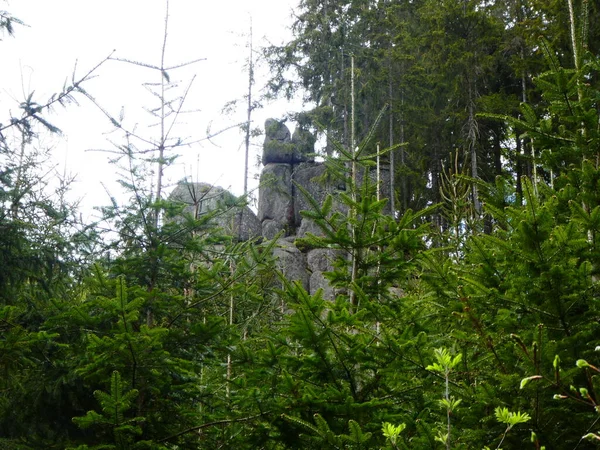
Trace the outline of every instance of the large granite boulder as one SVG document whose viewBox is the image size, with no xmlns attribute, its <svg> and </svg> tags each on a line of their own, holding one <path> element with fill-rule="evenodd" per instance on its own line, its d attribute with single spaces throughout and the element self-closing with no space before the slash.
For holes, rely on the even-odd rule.
<svg viewBox="0 0 600 450">
<path fill-rule="evenodd" d="M 323 230 L 318 226 L 314 220 L 304 217 L 306 218 L 302 218 L 300 225 L 297 229 L 296 233 L 298 238 L 303 238 L 310 234 L 317 236 L 324 236 Z"/>
<path fill-rule="evenodd" d="M 305 162 L 297 165 L 293 173 L 293 181 L 296 188 L 294 198 L 294 222 L 299 237 L 303 237 L 307 233 L 318 235 L 322 235 L 322 231 L 312 220 L 302 216 L 301 211 L 311 211 L 313 208 L 309 201 L 309 197 L 313 199 L 321 206 L 328 195 L 333 195 L 333 204 L 332 213 L 338 211 L 347 215 L 347 208 L 338 201 L 338 193 L 345 189 L 344 183 L 336 180 L 333 180 L 325 176 L 326 168 L 323 163 L 315 163 Z M 305 192 L 302 192 L 298 186 L 302 187 Z"/>
<path fill-rule="evenodd" d="M 323 292 L 323 298 L 327 300 L 334 300 L 336 292 L 331 286 L 329 281 L 325 276 L 325 272 L 331 272 L 334 268 L 334 262 L 344 256 L 344 251 L 337 249 L 332 249 L 318 248 L 309 250 L 306 256 L 307 264 L 307 268 L 310 274 L 309 281 L 309 292 L 312 296 L 321 288 Z"/>
<path fill-rule="evenodd" d="M 320 163 L 303 163 L 294 168 L 293 179 L 294 184 L 302 187 L 312 199 L 313 199 L 321 206 L 327 194 L 333 192 L 333 186 L 322 179 L 325 172 L 325 165 Z M 296 226 L 300 226 L 302 218 L 300 211 L 312 209 L 306 195 L 300 189 L 296 189 L 294 200 L 294 222 Z"/>
<path fill-rule="evenodd" d="M 275 220 L 271 219 L 266 219 L 262 221 L 262 237 L 268 240 L 272 240 L 281 234 L 285 236 L 286 227 L 282 224 Z"/>
<path fill-rule="evenodd" d="M 314 272 L 318 271 L 323 272 L 333 271 L 334 267 L 334 262 L 343 256 L 344 254 L 343 250 L 324 248 L 310 249 L 307 254 L 307 265 L 309 269 Z"/>
<path fill-rule="evenodd" d="M 279 239 L 274 249 L 273 254 L 276 260 L 276 265 L 286 279 L 291 282 L 298 281 L 307 291 L 309 288 L 309 275 L 307 269 L 306 256 L 288 239 Z"/>
<path fill-rule="evenodd" d="M 290 142 L 291 135 L 288 128 L 283 121 L 279 121 L 275 119 L 270 118 L 265 121 L 265 139 L 264 144 L 266 145 L 272 141 L 276 141 L 282 143 L 286 143 Z"/>
<path fill-rule="evenodd" d="M 284 123 L 273 119 L 267 119 L 265 123 L 265 138 L 263 146 L 263 153 L 262 162 L 265 166 L 271 163 L 284 163 L 291 164 L 294 159 L 295 146 L 291 141 L 290 131 Z"/>
<path fill-rule="evenodd" d="M 310 160 L 314 151 L 315 137 L 310 131 L 300 128 L 296 129 L 293 136 L 290 136 L 290 132 L 286 125 L 282 122 L 274 119 L 267 119 L 265 123 L 265 138 L 263 146 L 263 154 L 262 161 L 263 165 L 274 163 L 294 164 L 305 161 Z"/>
<path fill-rule="evenodd" d="M 179 183 L 169 196 L 169 200 L 185 204 L 184 212 L 197 217 L 217 211 L 213 219 L 215 223 L 225 234 L 236 237 L 241 240 L 248 240 L 257 238 L 262 235 L 261 223 L 249 207 L 240 205 L 240 200 L 224 188 L 217 186 L 213 186 L 207 183 Z"/>
<path fill-rule="evenodd" d="M 271 163 L 266 165 L 263 169 L 260 179 L 260 190 L 258 206 L 258 220 L 263 224 L 268 220 L 274 221 L 279 225 L 279 229 L 289 229 L 293 224 L 293 210 L 292 177 L 291 166 L 287 164 L 275 164 Z"/>
<path fill-rule="evenodd" d="M 311 272 L 309 279 L 309 289 L 308 291 L 311 295 L 315 295 L 320 288 L 322 291 L 322 298 L 331 301 L 335 300 L 336 291 L 331 285 L 328 279 L 325 277 L 323 272 Z"/>
<path fill-rule="evenodd" d="M 313 248 L 307 244 L 298 248 L 292 243 L 294 239 L 306 237 L 307 234 L 324 235 L 322 231 L 313 220 L 301 216 L 301 210 L 313 210 L 308 197 L 321 206 L 328 195 L 333 195 L 333 205 L 331 214 L 338 212 L 345 215 L 349 212 L 347 206 L 341 202 L 339 193 L 346 190 L 345 183 L 327 176 L 325 164 L 314 161 L 315 136 L 307 130 L 310 124 L 300 121 L 293 135 L 282 121 L 268 119 L 265 124 L 265 137 L 262 160 L 264 165 L 260 180 L 258 214 L 262 236 L 267 240 L 278 239 L 274 255 L 284 276 L 291 281 L 299 281 L 313 294 L 322 288 L 324 298 L 333 299 L 340 290 L 333 289 L 324 274 L 333 270 L 333 261 L 338 258 L 347 256 L 340 250 Z M 381 198 L 389 198 L 389 168 L 384 165 L 380 173 L 379 185 Z M 377 176 L 375 169 L 367 172 L 362 171 L 357 174 L 357 182 L 360 187 L 367 178 L 374 194 L 376 190 Z"/>
</svg>

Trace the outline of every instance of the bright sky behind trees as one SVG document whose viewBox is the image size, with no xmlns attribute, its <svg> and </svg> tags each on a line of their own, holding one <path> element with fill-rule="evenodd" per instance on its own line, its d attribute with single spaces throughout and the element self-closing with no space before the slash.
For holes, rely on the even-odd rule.
<svg viewBox="0 0 600 450">
<path fill-rule="evenodd" d="M 70 81 L 76 64 L 76 76 L 81 76 L 115 50 L 113 56 L 159 66 L 164 30 L 165 0 L 108 0 L 100 2 L 30 0 L 8 1 L 2 6 L 28 26 L 16 26 L 15 37 L 4 36 L 2 43 L 3 67 L 0 73 L 0 104 L 3 110 L 14 110 L 27 93 L 34 91 L 34 100 L 41 104 L 53 93 L 61 89 L 65 80 Z M 292 0 L 236 0 L 221 2 L 170 0 L 166 64 L 173 65 L 201 58 L 205 60 L 169 74 L 173 80 L 179 80 L 183 89 L 195 76 L 186 109 L 199 111 L 184 117 L 175 135 L 193 141 L 204 138 L 209 128 L 212 133 L 245 121 L 245 107 L 243 97 L 247 91 L 248 77 L 246 67 L 250 24 L 252 20 L 254 49 L 269 43 L 280 43 L 289 33 L 287 28 L 291 21 Z M 84 198 L 84 208 L 105 204 L 109 201 L 102 184 L 114 190 L 115 170 L 108 165 L 109 153 L 89 150 L 100 149 L 114 150 L 113 144 L 123 144 L 122 134 L 112 131 L 111 123 L 85 98 L 79 96 L 80 106 L 73 105 L 66 109 L 59 108 L 47 118 L 65 132 L 61 138 L 45 138 L 43 145 L 53 146 L 59 166 L 56 170 L 77 173 L 75 196 Z M 139 130 L 152 123 L 152 118 L 142 109 L 157 106 L 152 96 L 141 84 L 159 81 L 155 71 L 110 60 L 99 69 L 97 78 L 86 84 L 85 88 L 107 111 L 117 117 L 123 108 L 125 125 Z M 181 148 L 182 158 L 165 174 L 171 184 L 187 175 L 231 189 L 241 195 L 243 183 L 243 135 L 236 127 L 210 140 Z M 280 115 L 292 107 L 281 102 L 255 112 L 253 126 L 262 126 L 266 117 Z M 259 95 L 268 68 L 258 64 L 254 97 Z M 234 114 L 224 115 L 221 110 L 226 103 L 238 99 L 239 105 Z M 262 139 L 258 138 L 253 148 L 252 162 L 256 161 Z"/>
</svg>

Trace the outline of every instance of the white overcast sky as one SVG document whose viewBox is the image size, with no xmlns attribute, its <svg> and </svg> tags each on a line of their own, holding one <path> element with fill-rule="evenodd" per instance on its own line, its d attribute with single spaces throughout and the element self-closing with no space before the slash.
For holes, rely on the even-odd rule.
<svg viewBox="0 0 600 450">
<path fill-rule="evenodd" d="M 164 24 L 165 0 L 9 0 L 0 0 L 0 9 L 5 9 L 26 23 L 27 27 L 15 26 L 15 37 L 5 37 L 0 43 L 2 66 L 0 73 L 0 120 L 6 120 L 8 109 L 14 109 L 25 93 L 35 90 L 34 99 L 42 103 L 71 77 L 76 62 L 79 77 L 115 50 L 114 56 L 159 66 Z M 226 102 L 242 98 L 248 89 L 245 68 L 249 27 L 252 21 L 255 48 L 269 41 L 278 44 L 289 38 L 292 10 L 298 0 L 170 0 L 167 65 L 173 65 L 199 58 L 207 59 L 186 69 L 170 73 L 171 78 L 185 85 L 195 76 L 187 107 L 201 112 L 185 117 L 175 134 L 191 140 L 203 138 L 209 125 L 213 132 L 243 121 L 245 117 L 244 105 L 232 116 L 222 115 L 221 110 Z M 115 170 L 108 165 L 109 154 L 87 150 L 101 148 L 114 149 L 107 139 L 123 144 L 119 133 L 105 134 L 112 129 L 107 119 L 85 99 L 81 98 L 80 105 L 58 110 L 48 118 L 63 130 L 63 137 L 56 140 L 56 154 L 62 169 L 78 174 L 74 192 L 82 198 L 85 209 L 109 203 L 102 183 L 114 190 Z M 180 149 L 184 157 L 165 174 L 171 184 L 187 175 L 231 189 L 236 194 L 242 194 L 244 149 L 242 133 L 234 129 L 208 141 Z M 101 67 L 96 78 L 85 86 L 111 114 L 117 116 L 124 107 L 126 125 L 142 131 L 152 121 L 142 108 L 156 106 L 151 95 L 142 87 L 142 83 L 160 81 L 154 71 L 116 62 L 108 62 Z M 255 113 L 254 125 L 262 125 L 267 117 L 283 115 L 286 110 L 298 110 L 302 105 L 280 102 Z M 255 142 L 252 164 L 260 153 L 260 139 Z M 257 92 L 262 86 L 259 70 L 256 87 Z"/>
</svg>

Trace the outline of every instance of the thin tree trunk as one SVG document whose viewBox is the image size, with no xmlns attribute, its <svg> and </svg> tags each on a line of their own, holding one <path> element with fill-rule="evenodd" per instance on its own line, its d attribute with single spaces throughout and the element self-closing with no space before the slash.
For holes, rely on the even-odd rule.
<svg viewBox="0 0 600 450">
<path fill-rule="evenodd" d="M 529 138 L 526 143 L 525 139 L 522 146 L 524 155 L 527 142 L 530 146 L 531 163 L 528 166 L 526 173 L 532 177 L 533 186 L 534 188 L 534 192 L 537 196 L 537 181 L 538 183 L 536 160 L 535 149 L 533 141 Z M 526 83 L 527 73 L 524 71 L 521 78 L 522 92 L 522 102 L 525 103 L 527 102 L 527 98 Z M 522 59 L 524 59 L 524 55 L 522 51 Z"/>
<path fill-rule="evenodd" d="M 250 148 L 250 132 L 252 109 L 252 90 L 254 82 L 253 50 L 253 37 L 252 18 L 250 18 L 250 27 L 248 65 L 249 63 L 248 90 L 247 115 L 247 120 L 245 138 L 245 155 L 244 178 L 244 195 L 247 195 L 248 191 L 249 154 Z"/>
<path fill-rule="evenodd" d="M 569 12 L 570 24 L 570 32 L 572 48 L 573 52 L 574 66 L 576 70 L 579 70 L 579 47 L 577 42 L 576 33 L 576 28 L 574 12 L 573 0 L 567 0 Z M 579 99 L 581 102 L 581 94 L 580 89 L 578 89 Z"/>
<path fill-rule="evenodd" d="M 17 172 L 11 203 L 11 217 L 14 221 L 18 218 L 19 208 L 23 195 L 23 191 L 25 167 L 25 156 L 27 144 L 29 143 L 30 139 L 22 129 L 21 134 L 21 138 L 19 160 Z"/>
<path fill-rule="evenodd" d="M 393 96 L 392 69 L 391 58 L 389 58 L 388 89 L 389 115 L 389 144 L 392 148 L 394 144 L 394 127 Z M 396 216 L 395 193 L 395 175 L 396 171 L 395 162 L 395 150 L 390 150 L 390 164 L 389 168 L 390 178 L 390 206 L 391 216 L 395 218 Z M 378 158 L 378 165 L 379 163 L 379 156 Z"/>
<path fill-rule="evenodd" d="M 154 199 L 155 202 L 160 202 L 162 195 L 164 163 L 166 142 L 166 98 L 165 98 L 167 78 L 165 68 L 165 58 L 168 33 L 169 11 L 169 1 L 166 0 L 166 9 L 164 23 L 164 27 L 163 42 L 161 52 L 161 56 L 160 75 L 161 79 L 160 104 L 160 135 L 158 149 L 157 170 L 156 193 Z M 156 208 L 150 217 L 153 217 L 153 229 L 148 231 L 153 235 L 157 233 L 160 222 L 160 211 L 158 207 L 154 207 Z M 152 327 L 154 323 L 154 319 L 152 306 L 148 306 L 146 313 L 146 323 L 148 327 Z M 157 267 L 153 267 L 153 272 L 148 290 L 152 291 L 157 283 L 158 271 Z M 159 261 L 153 260 L 153 266 L 157 265 Z M 152 235 L 151 242 L 156 238 Z"/>
<path fill-rule="evenodd" d="M 376 159 L 377 175 L 376 196 L 376 200 L 380 202 L 381 192 L 380 186 L 381 180 L 380 153 L 380 147 L 377 143 L 377 154 Z M 377 266 L 376 273 L 378 288 L 378 303 L 381 304 L 381 288 L 382 280 L 380 275 L 381 269 L 381 261 L 378 257 L 377 262 Z M 378 319 L 376 322 L 376 335 L 379 335 L 380 331 L 380 323 Z M 382 246 L 377 246 L 378 255 L 382 253 Z M 373 233 L 375 233 L 375 224 L 373 228 Z M 392 214 L 394 214 L 394 210 L 392 208 Z M 392 191 L 392 199 L 393 197 L 393 189 Z M 377 341 L 377 345 L 379 345 L 379 341 Z"/>
<path fill-rule="evenodd" d="M 167 0 L 166 3 L 166 10 L 164 28 L 163 43 L 161 53 L 161 82 L 160 107 L 161 111 L 160 122 L 160 138 L 158 150 L 158 160 L 156 195 L 155 200 L 160 201 L 162 195 L 164 163 L 164 155 L 166 143 L 165 126 L 166 118 L 165 113 L 166 101 L 165 97 L 167 78 L 166 80 L 165 61 L 165 57 L 168 32 L 169 8 L 169 1 Z M 157 210 L 154 218 L 155 220 L 154 224 L 156 229 L 158 228 L 160 217 L 159 211 Z"/>
<path fill-rule="evenodd" d="M 404 91 L 401 87 L 400 98 L 400 145 L 401 143 L 400 152 L 401 178 L 402 200 L 402 212 L 405 212 L 408 208 L 408 201 L 409 197 L 406 171 L 405 150 L 404 146 L 405 142 L 405 135 L 404 112 Z"/>
<path fill-rule="evenodd" d="M 332 111 L 334 108 L 332 96 L 334 95 L 333 85 L 333 78 L 331 66 L 331 60 L 333 59 L 330 48 L 329 46 L 327 50 L 328 56 L 326 66 L 326 86 L 331 88 L 326 100 L 327 105 Z M 333 155 L 334 147 L 332 140 L 332 127 L 331 123 L 326 123 L 326 140 L 325 151 L 326 155 L 330 157 Z M 331 31 L 329 27 L 329 12 L 328 8 L 329 4 L 328 0 L 324 0 L 323 5 L 323 10 L 324 22 L 327 28 L 324 41 L 328 44 L 331 40 Z M 343 54 L 342 56 L 342 66 L 343 64 Z M 342 75 L 343 73 L 343 65 L 342 67 Z"/>
<path fill-rule="evenodd" d="M 250 140 L 251 130 L 252 110 L 253 112 L 252 99 L 252 95 L 254 80 L 253 44 L 253 33 L 252 18 L 250 18 L 249 39 L 248 70 L 247 116 L 245 135 L 245 149 L 244 172 L 244 179 L 243 192 L 244 198 L 247 202 L 248 189 L 249 167 Z M 243 236 L 244 214 L 245 208 L 240 208 L 238 223 L 238 238 L 241 242 Z"/>
<path fill-rule="evenodd" d="M 515 163 L 516 181 L 516 193 L 520 203 L 523 197 L 522 181 L 523 173 L 522 148 L 522 141 L 519 135 L 520 131 L 515 128 L 514 132 L 516 136 L 516 159 Z"/>
<path fill-rule="evenodd" d="M 230 384 L 232 377 L 232 364 L 231 353 L 227 353 L 226 376 L 226 397 L 230 399 Z M 234 297 L 233 292 L 230 295 L 228 322 L 229 327 L 233 326 L 234 312 Z M 234 277 L 234 271 L 233 262 L 230 261 L 230 273 L 233 280 Z"/>
<path fill-rule="evenodd" d="M 388 31 L 388 53 L 387 57 L 388 61 L 388 92 L 389 114 L 389 146 L 394 147 L 394 104 L 393 77 L 392 54 L 393 47 L 392 36 Z M 396 169 L 396 163 L 395 159 L 396 155 L 396 151 L 392 149 L 390 152 L 389 160 L 390 186 L 390 209 L 391 215 L 394 219 L 396 216 L 396 189 L 395 185 Z M 388 8 L 390 4 L 389 0 L 385 2 L 386 4 L 386 13 L 389 12 Z"/>
<path fill-rule="evenodd" d="M 570 21 L 570 30 L 572 45 L 574 65 L 576 71 L 580 71 L 580 66 L 579 43 L 577 42 L 576 29 L 576 24 L 573 4 L 573 0 L 567 0 L 568 4 Z M 582 39 L 585 39 L 587 24 L 587 12 L 588 4 L 587 0 L 582 1 L 583 14 L 582 35 Z M 577 81 L 577 86 L 578 100 L 581 104 L 583 100 L 583 92 L 580 81 Z M 593 243 L 595 239 L 594 231 L 590 228 L 587 233 L 588 242 Z M 590 205 L 584 200 L 582 202 L 582 206 L 585 211 L 589 213 L 590 209 Z M 583 138 L 586 138 L 586 129 L 584 124 L 582 122 L 580 132 Z M 600 160 L 600 153 L 596 152 L 596 168 L 597 170 Z M 598 282 L 598 275 L 592 275 L 592 282 Z M 586 158 L 585 157 L 582 161 L 582 167 Z M 585 46 L 585 40 L 581 43 Z"/>
<path fill-rule="evenodd" d="M 479 179 L 476 147 L 478 130 L 478 126 L 475 117 L 475 110 L 474 112 L 475 105 L 473 81 L 469 78 L 468 87 L 468 109 L 469 113 L 468 122 L 468 144 L 470 153 L 471 165 L 471 174 L 474 179 Z M 478 216 L 481 214 L 481 207 L 478 195 L 477 183 L 472 183 L 472 190 L 474 209 Z"/>
<path fill-rule="evenodd" d="M 350 154 L 352 159 L 351 164 L 351 197 L 354 204 L 352 206 L 349 211 L 351 222 L 353 242 L 356 242 L 356 229 L 353 223 L 356 216 L 356 210 L 354 205 L 357 201 L 357 173 L 356 154 L 355 131 L 355 107 L 354 62 L 354 56 L 351 57 L 351 144 Z M 351 282 L 353 285 L 356 281 L 358 276 L 358 249 L 354 248 L 351 252 Z M 353 287 L 351 287 L 349 296 L 350 304 L 350 308 L 354 309 L 356 305 L 356 295 Z"/>
<path fill-rule="evenodd" d="M 348 113 L 347 96 L 344 92 L 343 99 L 344 104 L 343 108 L 343 138 L 342 142 L 346 149 L 350 146 L 348 139 Z M 342 48 L 341 63 L 342 85 L 343 87 L 345 84 L 345 64 L 344 51 Z"/>
</svg>

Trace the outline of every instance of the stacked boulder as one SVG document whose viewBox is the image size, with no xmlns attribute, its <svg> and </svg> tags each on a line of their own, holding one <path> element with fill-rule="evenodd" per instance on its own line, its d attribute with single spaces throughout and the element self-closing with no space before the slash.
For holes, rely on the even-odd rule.
<svg viewBox="0 0 600 450">
<path fill-rule="evenodd" d="M 263 238 L 270 240 L 279 236 L 275 253 L 280 270 L 289 281 L 299 281 L 312 295 L 319 289 L 323 290 L 324 298 L 333 299 L 335 294 L 325 277 L 325 273 L 333 270 L 333 264 L 336 259 L 346 256 L 340 250 L 319 248 L 300 251 L 294 244 L 296 239 L 308 233 L 319 235 L 321 231 L 312 220 L 302 217 L 301 211 L 311 209 L 306 194 L 320 205 L 330 193 L 335 197 L 337 192 L 344 190 L 343 183 L 325 180 L 325 165 L 314 160 L 315 137 L 309 131 L 299 127 L 292 135 L 284 123 L 269 118 L 265 124 L 265 137 L 262 160 L 264 166 L 260 179 L 258 212 L 257 216 L 261 224 Z"/>
<path fill-rule="evenodd" d="M 262 235 L 267 239 L 271 239 L 282 232 L 288 236 L 293 235 L 299 224 L 298 208 L 295 202 L 298 197 L 295 183 L 299 174 L 304 166 L 316 167 L 313 157 L 315 138 L 309 131 L 297 129 L 292 136 L 284 123 L 269 118 L 265 124 L 265 137 L 262 160 L 263 168 L 260 179 L 258 212 L 257 216 L 262 225 Z"/>
<path fill-rule="evenodd" d="M 297 281 L 312 295 L 322 288 L 324 298 L 333 299 L 335 295 L 324 274 L 333 270 L 334 260 L 347 257 L 340 249 L 318 248 L 300 249 L 295 245 L 296 239 L 309 233 L 320 236 L 321 230 L 309 219 L 301 216 L 301 211 L 311 209 L 306 194 L 320 205 L 330 193 L 335 198 L 337 193 L 345 189 L 342 183 L 325 179 L 326 169 L 324 163 L 314 161 L 315 137 L 311 132 L 300 127 L 292 134 L 284 123 L 273 119 L 268 119 L 265 124 L 265 138 L 262 158 L 263 168 L 260 178 L 258 210 L 256 216 L 247 206 L 240 212 L 239 208 L 228 208 L 235 203 L 235 197 L 226 190 L 203 183 L 182 183 L 171 193 L 171 199 L 185 203 L 187 212 L 201 214 L 218 208 L 222 213 L 216 217 L 217 223 L 225 232 L 242 240 L 262 239 L 267 240 L 278 239 L 274 254 L 279 270 L 290 281 Z M 389 171 L 383 170 L 382 197 L 389 197 Z M 364 175 L 358 177 L 360 184 Z M 338 210 L 344 211 L 338 204 Z"/>
<path fill-rule="evenodd" d="M 313 160 L 315 137 L 308 131 L 298 127 L 292 136 L 285 123 L 269 118 L 265 124 L 265 138 L 262 158 L 263 168 L 260 179 L 258 211 L 257 217 L 261 224 L 263 238 L 270 240 L 279 236 L 275 255 L 279 269 L 288 280 L 298 282 L 311 293 L 326 284 L 322 273 L 331 267 L 321 261 L 318 268 L 313 262 L 314 258 L 309 258 L 310 253 L 319 250 L 300 251 L 293 243 L 301 230 L 305 232 L 307 228 L 314 233 L 318 232 L 315 227 L 307 227 L 307 221 L 300 216 L 300 211 L 308 208 L 308 203 L 298 186 L 302 186 L 319 202 L 323 202 L 328 189 L 317 181 L 324 173 L 324 165 Z"/>
</svg>

